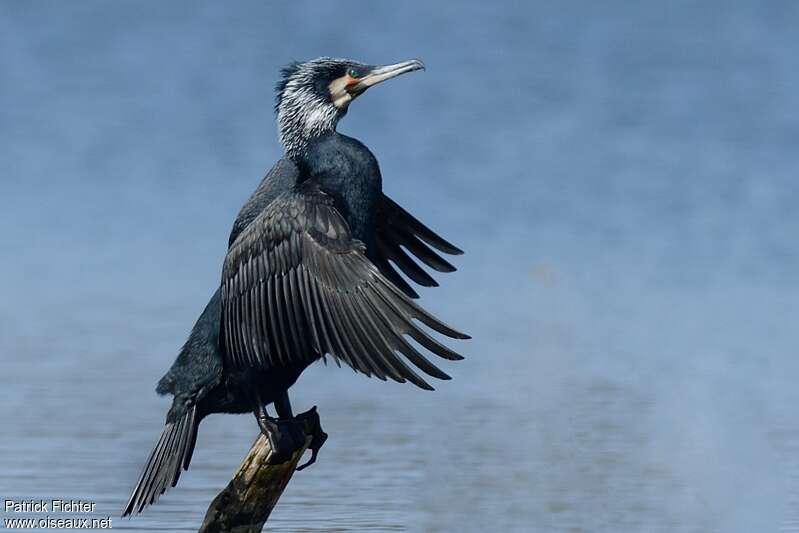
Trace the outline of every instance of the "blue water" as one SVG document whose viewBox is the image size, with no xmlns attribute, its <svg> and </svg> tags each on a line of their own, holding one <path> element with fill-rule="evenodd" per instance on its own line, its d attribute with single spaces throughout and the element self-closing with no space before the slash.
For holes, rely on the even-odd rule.
<svg viewBox="0 0 799 533">
<path fill-rule="evenodd" d="M 333 54 L 381 64 L 419 56 L 429 68 L 373 90 L 354 103 L 339 130 L 366 141 L 380 161 L 387 192 L 466 251 L 456 274 L 439 276 L 442 287 L 424 291 L 422 304 L 475 337 L 460 347 L 467 360 L 444 366 L 455 377 L 432 393 L 375 381 L 335 367 L 312 366 L 291 393 L 297 411 L 318 404 L 329 439 L 316 466 L 295 476 L 269 523 L 272 531 L 345 531 L 738 532 L 799 531 L 799 242 L 799 54 L 799 5 L 794 2 L 564 2 L 549 6 L 523 2 L 442 4 L 337 2 L 250 3 L 0 2 L 0 310 L 0 451 L 0 498 L 79 498 L 97 502 L 96 516 L 118 515 L 163 422 L 168 402 L 152 392 L 217 283 L 228 234 L 235 213 L 279 154 L 271 107 L 278 68 L 290 60 Z M 216 417 L 203 422 L 192 468 L 158 505 L 131 521 L 114 518 L 114 529 L 159 531 L 196 530 L 212 497 L 224 486 L 258 432 L 251 417 Z"/>
</svg>

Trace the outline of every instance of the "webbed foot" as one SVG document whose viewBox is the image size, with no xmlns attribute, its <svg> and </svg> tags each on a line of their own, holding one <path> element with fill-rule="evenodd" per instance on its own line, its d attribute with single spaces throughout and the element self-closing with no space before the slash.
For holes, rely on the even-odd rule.
<svg viewBox="0 0 799 533">
<path fill-rule="evenodd" d="M 296 468 L 297 471 L 302 470 L 315 463 L 320 449 L 328 438 L 328 434 L 322 430 L 319 417 L 315 406 L 309 410 L 296 416 L 296 419 L 302 422 L 306 433 L 311 435 L 312 439 L 308 447 L 312 453 L 311 457 L 307 462 Z"/>
<path fill-rule="evenodd" d="M 275 418 L 260 414 L 257 418 L 259 426 L 263 434 L 267 437 L 272 451 L 266 461 L 270 464 L 278 464 L 283 463 L 289 460 L 297 450 L 301 449 L 305 445 L 306 439 L 303 423 L 296 418 Z"/>
</svg>

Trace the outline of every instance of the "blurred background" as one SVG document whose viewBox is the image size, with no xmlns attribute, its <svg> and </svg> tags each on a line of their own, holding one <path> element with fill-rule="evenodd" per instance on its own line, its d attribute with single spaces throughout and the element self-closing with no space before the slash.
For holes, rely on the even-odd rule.
<svg viewBox="0 0 799 533">
<path fill-rule="evenodd" d="M 799 156 L 799 63 L 797 2 L 534 2 L 404 3 L 325 2 L 0 2 L 0 364 L 0 492 L 3 498 L 78 498 L 97 502 L 97 516 L 118 515 L 158 434 L 170 401 L 152 392 L 217 285 L 230 227 L 238 209 L 281 153 L 273 122 L 273 88 L 281 64 L 328 54 L 382 64 L 419 56 L 428 69 L 374 89 L 355 103 L 338 130 L 363 140 L 380 160 L 386 192 L 468 253 L 455 261 L 460 272 L 438 277 L 442 288 L 424 290 L 422 304 L 475 338 L 459 346 L 467 360 L 444 366 L 455 378 L 432 393 L 366 379 L 344 368 L 313 366 L 292 390 L 296 411 L 318 405 L 329 439 L 316 466 L 295 476 L 269 523 L 273 531 L 481 531 L 734 532 L 799 531 L 799 288 Z M 203 423 L 191 469 L 160 502 L 132 521 L 114 518 L 114 529 L 161 531 L 196 530 L 211 499 L 225 484 L 257 434 L 253 417 L 214 416 Z"/>
</svg>

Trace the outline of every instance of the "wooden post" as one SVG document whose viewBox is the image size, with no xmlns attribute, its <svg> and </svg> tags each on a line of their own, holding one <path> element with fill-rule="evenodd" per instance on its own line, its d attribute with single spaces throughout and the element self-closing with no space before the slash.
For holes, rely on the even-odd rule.
<svg viewBox="0 0 799 533">
<path fill-rule="evenodd" d="M 301 422 L 306 438 L 304 446 L 295 452 L 289 460 L 281 464 L 269 465 L 267 460 L 272 452 L 268 439 L 262 433 L 258 436 L 230 482 L 214 499 L 208 509 L 199 533 L 256 533 L 260 532 L 293 474 L 302 455 L 309 447 L 317 451 L 328 436 L 322 431 L 316 407 L 295 417 Z"/>
</svg>

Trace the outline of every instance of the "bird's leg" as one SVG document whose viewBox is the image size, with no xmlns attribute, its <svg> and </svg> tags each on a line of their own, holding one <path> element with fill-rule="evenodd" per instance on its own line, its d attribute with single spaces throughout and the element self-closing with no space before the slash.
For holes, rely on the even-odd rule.
<svg viewBox="0 0 799 533">
<path fill-rule="evenodd" d="M 254 413 L 255 416 L 260 429 L 269 439 L 272 445 L 271 432 L 269 421 L 276 420 L 269 416 L 265 405 L 258 400 L 255 404 Z"/>
<path fill-rule="evenodd" d="M 305 436 L 302 425 L 292 416 L 291 408 L 287 392 L 282 392 L 274 402 L 279 418 L 274 418 L 269 416 L 263 403 L 256 394 L 257 406 L 255 410 L 255 415 L 261 430 L 268 439 L 272 452 L 267 460 L 269 464 L 278 464 L 289 460 L 293 454 L 305 444 Z"/>
<path fill-rule="evenodd" d="M 290 402 L 287 391 L 285 391 L 275 399 L 274 404 L 277 414 L 280 419 L 289 419 L 293 418 L 292 408 Z"/>
</svg>

